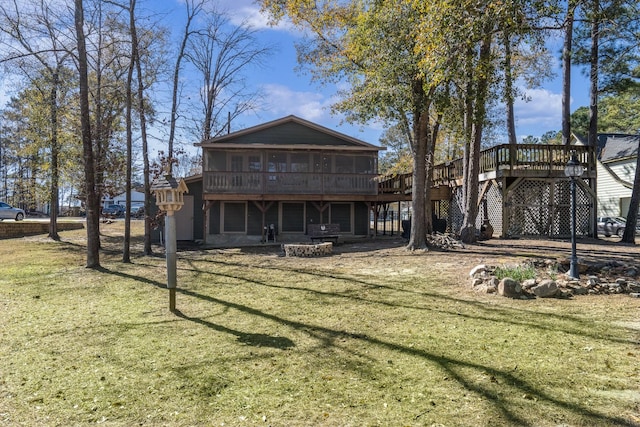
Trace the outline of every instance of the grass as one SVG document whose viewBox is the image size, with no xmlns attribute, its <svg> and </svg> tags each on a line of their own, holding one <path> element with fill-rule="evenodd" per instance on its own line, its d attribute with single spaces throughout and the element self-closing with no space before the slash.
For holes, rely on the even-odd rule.
<svg viewBox="0 0 640 427">
<path fill-rule="evenodd" d="M 536 269 L 532 266 L 500 266 L 495 269 L 494 274 L 498 280 L 501 280 L 508 277 L 518 282 L 522 282 L 526 280 L 535 278 L 537 274 Z"/>
<path fill-rule="evenodd" d="M 111 426 L 432 426 L 593 426 L 640 425 L 640 324 L 637 317 L 640 301 L 626 296 L 582 297 L 571 300 L 514 300 L 470 293 L 448 270 L 407 268 L 402 274 L 380 275 L 371 266 L 403 260 L 369 257 L 339 258 L 329 267 L 323 259 L 296 259 L 238 249 L 179 252 L 177 314 L 169 313 L 163 257 L 134 256 L 132 264 L 122 264 L 116 250 L 102 253 L 102 271 L 84 269 L 83 232 L 63 232 L 61 243 L 35 238 L 0 240 L 0 425 L 86 425 L 100 423 Z M 121 222 L 104 226 L 104 248 L 120 249 Z M 417 255 L 424 265 L 432 254 Z"/>
</svg>

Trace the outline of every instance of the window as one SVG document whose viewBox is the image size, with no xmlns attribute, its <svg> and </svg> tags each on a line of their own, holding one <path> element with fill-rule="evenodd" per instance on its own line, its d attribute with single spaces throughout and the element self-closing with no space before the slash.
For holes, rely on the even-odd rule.
<svg viewBox="0 0 640 427">
<path fill-rule="evenodd" d="M 375 163 L 373 157 L 361 156 L 357 156 L 355 159 L 355 172 L 360 173 L 373 174 L 375 169 Z"/>
<path fill-rule="evenodd" d="M 258 172 L 262 171 L 262 166 L 261 157 L 258 155 L 252 155 L 248 156 L 248 163 L 249 171 L 252 172 Z"/>
<path fill-rule="evenodd" d="M 291 154 L 291 172 L 295 172 L 302 173 L 310 171 L 309 162 L 309 154 L 305 153 L 306 154 Z"/>
<path fill-rule="evenodd" d="M 345 203 L 331 203 L 331 223 L 335 223 L 340 224 L 340 228 L 341 232 L 351 232 L 351 204 Z"/>
<path fill-rule="evenodd" d="M 287 172 L 287 157 L 286 153 L 270 153 L 267 166 L 269 172 Z"/>
<path fill-rule="evenodd" d="M 228 202 L 224 204 L 224 213 L 223 226 L 224 232 L 246 232 L 246 204 L 244 203 Z"/>
<path fill-rule="evenodd" d="M 231 172 L 243 172 L 243 155 L 231 155 Z M 233 175 L 231 181 L 232 186 L 237 187 L 242 186 L 242 174 Z"/>
<path fill-rule="evenodd" d="M 207 151 L 207 158 L 206 171 L 214 171 L 218 172 L 227 170 L 226 163 L 226 153 L 223 151 Z"/>
<path fill-rule="evenodd" d="M 304 232 L 304 203 L 282 203 L 282 231 L 289 232 Z"/>
<path fill-rule="evenodd" d="M 335 159 L 336 169 L 336 173 L 353 173 L 354 169 L 353 164 L 353 158 L 349 156 L 337 155 Z"/>
</svg>

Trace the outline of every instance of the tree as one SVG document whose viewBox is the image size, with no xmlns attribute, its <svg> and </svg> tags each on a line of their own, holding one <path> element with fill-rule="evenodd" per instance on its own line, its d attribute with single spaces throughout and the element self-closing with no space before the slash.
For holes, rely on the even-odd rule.
<svg viewBox="0 0 640 427">
<path fill-rule="evenodd" d="M 170 173 L 174 164 L 174 144 L 178 115 L 178 95 L 180 88 L 180 75 L 182 68 L 182 61 L 185 57 L 187 44 L 190 38 L 195 32 L 192 27 L 193 21 L 202 11 L 205 0 L 185 0 L 186 14 L 186 21 L 180 45 L 177 53 L 173 72 L 171 112 L 170 113 L 170 131 L 168 141 L 168 165 Z"/>
<path fill-rule="evenodd" d="M 429 175 L 432 171 L 434 145 L 438 135 L 440 115 L 437 106 L 445 100 L 440 95 L 443 86 L 441 81 L 432 78 L 419 64 L 422 56 L 416 54 L 419 13 L 407 2 L 374 2 L 365 5 L 359 2 L 316 2 L 312 6 L 302 1 L 263 0 L 262 5 L 277 19 L 287 15 L 295 25 L 305 28 L 313 37 L 298 46 L 299 59 L 304 63 L 312 65 L 312 72 L 315 79 L 330 82 L 345 80 L 350 84 L 349 90 L 340 91 L 341 100 L 334 105 L 333 110 L 344 113 L 349 121 L 365 122 L 376 117 L 391 125 L 400 123 L 411 132 L 410 145 L 412 156 L 413 189 L 412 194 L 413 213 L 410 238 L 407 249 L 426 249 L 426 232 L 431 230 L 431 211 Z"/>
<path fill-rule="evenodd" d="M 50 206 L 51 200 L 52 161 L 51 150 L 51 135 L 54 131 L 52 127 L 50 104 L 50 92 L 46 77 L 31 82 L 16 94 L 2 112 L 4 153 L 2 169 L 5 173 L 5 189 L 9 181 L 22 187 L 20 200 L 15 200 L 16 204 L 27 209 L 37 208 L 45 204 Z M 73 132 L 76 127 L 76 121 L 73 113 L 76 106 L 74 86 L 77 82 L 71 69 L 64 69 L 61 73 L 61 83 L 57 91 L 57 119 L 55 123 L 58 154 L 56 161 L 60 177 L 59 186 L 66 184 L 70 187 L 77 185 L 77 181 L 71 183 L 69 177 L 75 176 L 78 166 L 77 160 L 79 147 Z M 46 213 L 50 212 L 50 207 L 43 207 Z"/>
<path fill-rule="evenodd" d="M 383 175 L 389 175 L 389 176 L 401 174 L 411 173 L 411 167 L 412 163 L 410 150 L 411 138 L 411 134 L 410 130 L 405 128 L 402 124 L 397 124 L 386 129 L 380 138 L 380 144 L 388 149 L 379 161 L 379 173 Z"/>
<path fill-rule="evenodd" d="M 636 226 L 638 222 L 638 213 L 640 206 L 640 191 L 639 187 L 640 181 L 640 136 L 638 139 L 638 149 L 636 157 L 636 166 L 634 178 L 634 188 L 633 188 L 626 220 L 626 226 L 621 241 L 627 243 L 631 243 L 635 244 L 635 240 Z"/>
<path fill-rule="evenodd" d="M 186 55 L 189 60 L 195 67 L 202 79 L 201 100 L 201 114 L 194 118 L 199 140 L 203 141 L 219 135 L 228 128 L 232 120 L 244 113 L 256 108 L 260 95 L 254 90 L 249 90 L 246 84 L 245 75 L 251 67 L 259 66 L 271 50 L 260 43 L 256 31 L 245 25 L 231 26 L 225 16 L 214 11 L 206 14 L 205 28 L 195 34 L 190 38 Z"/>
<path fill-rule="evenodd" d="M 568 0 L 566 6 L 567 10 L 563 27 L 564 29 L 564 40 L 562 54 L 562 67 L 563 71 L 562 88 L 562 133 L 563 145 L 569 145 L 571 140 L 570 105 L 571 83 L 571 73 L 573 42 L 573 32 L 576 7 L 576 0 Z"/>
<path fill-rule="evenodd" d="M 136 0 L 129 0 L 128 10 L 129 16 L 130 51 L 126 85 L 126 112 L 125 116 L 126 122 L 126 141 L 127 152 L 126 175 L 125 214 L 125 226 L 123 244 L 123 256 L 122 261 L 126 263 L 130 263 L 131 205 L 131 188 L 132 174 L 133 152 L 133 132 L 132 127 L 133 105 L 133 78 L 134 72 L 138 58 L 138 44 L 136 24 L 135 18 Z"/>
<path fill-rule="evenodd" d="M 463 182 L 464 217 L 461 232 L 461 240 L 471 242 L 476 239 L 475 226 L 478 209 L 478 185 L 479 157 L 484 130 L 488 122 L 487 110 L 489 88 L 495 87 L 497 65 L 492 50 L 494 39 L 501 39 L 501 31 L 512 31 L 511 26 L 500 23 L 519 22 L 525 3 L 517 2 L 485 2 L 481 3 L 462 1 L 453 6 L 448 2 L 420 2 L 421 22 L 417 45 L 422 56 L 421 64 L 428 74 L 433 74 L 436 79 L 446 82 L 452 82 L 454 89 L 450 92 L 459 107 L 457 124 L 465 144 L 463 159 Z"/>
<path fill-rule="evenodd" d="M 100 195 L 96 190 L 94 169 L 95 163 L 93 149 L 90 118 L 89 95 L 88 63 L 84 29 L 84 17 L 83 0 L 75 0 L 74 18 L 77 46 L 77 58 L 79 77 L 80 114 L 85 176 L 85 192 L 87 212 L 86 222 L 87 232 L 87 268 L 100 268 L 99 243 L 99 205 Z"/>
<path fill-rule="evenodd" d="M 67 29 L 62 23 L 61 11 L 55 8 L 55 5 L 44 2 L 25 4 L 14 0 L 6 6 L 0 5 L 0 32 L 8 36 L 9 40 L 5 45 L 6 52 L 2 62 L 11 62 L 34 84 L 42 90 L 47 90 L 47 104 L 49 108 L 49 125 L 50 131 L 48 136 L 50 153 L 50 210 L 49 237 L 58 241 L 57 221 L 59 205 L 59 156 L 60 150 L 58 138 L 59 131 L 58 116 L 60 107 L 58 92 L 63 84 L 62 75 L 67 64 L 72 47 L 66 44 L 69 37 Z"/>
</svg>

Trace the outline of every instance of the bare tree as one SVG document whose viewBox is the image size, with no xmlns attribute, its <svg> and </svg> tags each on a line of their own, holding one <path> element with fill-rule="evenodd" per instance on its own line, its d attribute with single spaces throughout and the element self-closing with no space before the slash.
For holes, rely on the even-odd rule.
<svg viewBox="0 0 640 427">
<path fill-rule="evenodd" d="M 133 143 L 132 118 L 133 110 L 132 106 L 133 102 L 133 75 L 136 68 L 137 52 L 138 43 L 136 30 L 135 15 L 136 0 L 129 0 L 129 7 L 128 5 L 129 17 L 130 49 L 129 61 L 126 84 L 126 112 L 125 116 L 126 124 L 126 150 L 127 156 L 126 165 L 125 222 L 123 245 L 123 256 L 122 261 L 126 263 L 130 262 L 131 221 L 131 182 L 132 178 L 133 148 Z"/>
<path fill-rule="evenodd" d="M 195 32 L 192 27 L 193 22 L 196 17 L 203 10 L 203 6 L 206 0 L 186 0 L 185 4 L 187 16 L 182 39 L 177 53 L 173 76 L 172 101 L 171 105 L 170 122 L 170 131 L 168 143 L 168 164 L 170 173 L 174 162 L 174 144 L 178 114 L 178 103 L 179 81 L 180 74 L 182 67 L 182 61 L 186 54 L 186 50 L 189 39 Z"/>
<path fill-rule="evenodd" d="M 249 91 L 247 87 L 244 74 L 251 66 L 259 66 L 270 51 L 269 47 L 261 46 L 255 30 L 246 25 L 232 26 L 224 15 L 216 12 L 210 12 L 205 29 L 191 39 L 187 53 L 188 58 L 199 72 L 202 79 L 201 101 L 202 115 L 194 120 L 201 140 L 207 140 L 220 134 L 230 125 L 230 121 L 247 111 L 256 108 L 259 98 L 255 90 Z"/>
</svg>

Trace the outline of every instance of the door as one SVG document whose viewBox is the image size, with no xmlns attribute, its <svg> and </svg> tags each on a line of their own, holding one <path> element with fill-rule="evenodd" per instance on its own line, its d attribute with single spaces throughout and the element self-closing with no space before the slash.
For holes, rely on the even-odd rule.
<svg viewBox="0 0 640 427">
<path fill-rule="evenodd" d="M 184 195 L 184 205 L 179 211 L 175 212 L 176 232 L 176 238 L 179 242 L 181 240 L 188 241 L 193 241 L 194 237 L 193 231 L 194 225 L 194 195 Z"/>
</svg>

